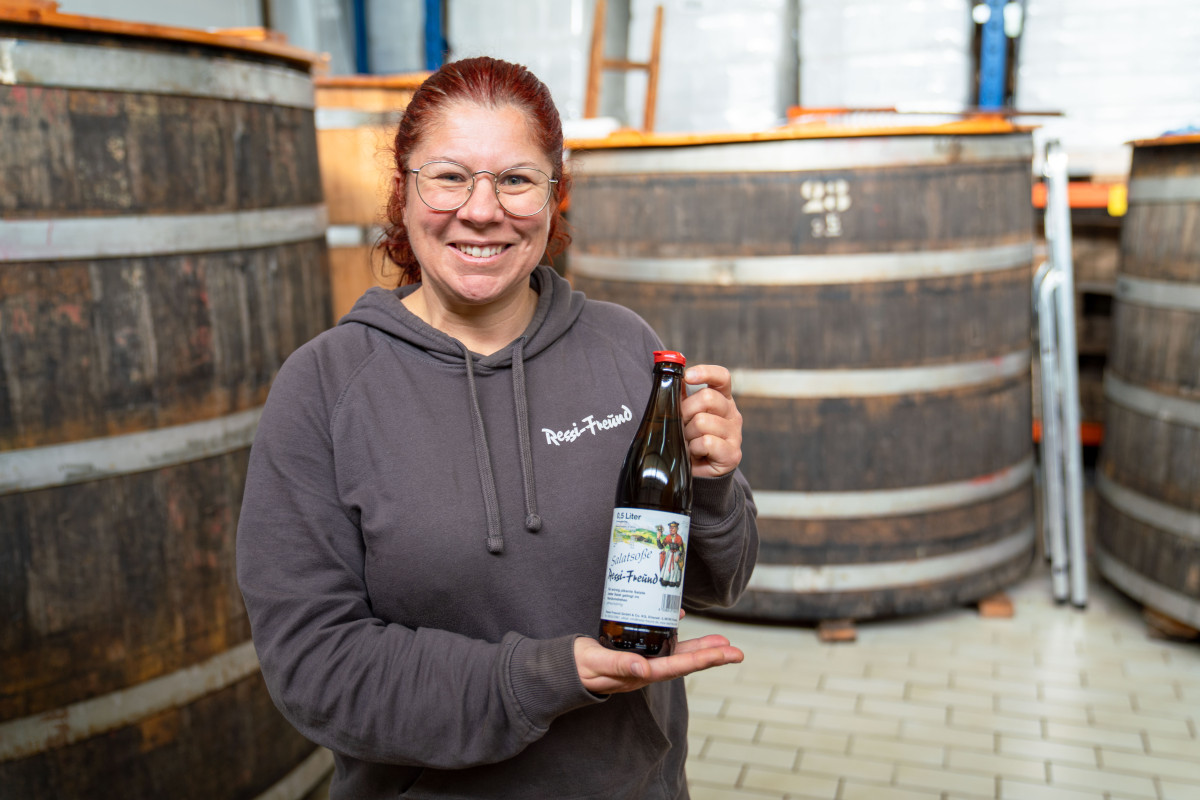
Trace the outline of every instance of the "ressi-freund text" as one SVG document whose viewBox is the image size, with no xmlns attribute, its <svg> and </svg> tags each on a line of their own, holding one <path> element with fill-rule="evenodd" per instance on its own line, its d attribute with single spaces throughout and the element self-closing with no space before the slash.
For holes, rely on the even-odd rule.
<svg viewBox="0 0 1200 800">
<path fill-rule="evenodd" d="M 617 584 L 627 581 L 633 583 L 639 583 L 658 584 L 658 577 L 653 574 L 645 574 L 632 570 L 619 571 L 610 569 L 608 572 L 608 579 L 610 583 Z"/>
<path fill-rule="evenodd" d="M 564 442 L 572 442 L 576 440 L 586 432 L 596 436 L 597 430 L 609 430 L 633 419 L 633 412 L 629 407 L 623 404 L 621 413 L 607 415 L 604 419 L 596 419 L 594 415 L 587 416 L 579 423 L 575 423 L 570 430 L 558 431 L 543 427 L 542 431 L 546 436 L 547 444 L 560 445 Z"/>
</svg>

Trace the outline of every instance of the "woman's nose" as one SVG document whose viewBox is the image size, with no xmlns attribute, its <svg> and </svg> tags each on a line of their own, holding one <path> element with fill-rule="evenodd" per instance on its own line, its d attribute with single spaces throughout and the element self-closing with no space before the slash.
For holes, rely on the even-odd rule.
<svg viewBox="0 0 1200 800">
<path fill-rule="evenodd" d="M 495 189 L 495 179 L 489 172 L 475 175 L 474 186 L 466 203 L 458 209 L 458 214 L 461 219 L 478 223 L 487 223 L 502 220 L 505 212 L 499 202 L 499 198 Z"/>
</svg>

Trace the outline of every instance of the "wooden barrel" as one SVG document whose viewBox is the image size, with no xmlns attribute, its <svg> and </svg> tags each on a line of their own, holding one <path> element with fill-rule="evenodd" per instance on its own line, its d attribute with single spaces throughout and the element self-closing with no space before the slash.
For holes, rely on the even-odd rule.
<svg viewBox="0 0 1200 800">
<path fill-rule="evenodd" d="M 332 758 L 296 733 L 272 705 L 259 671 L 234 570 L 234 542 L 249 448 L 270 382 L 287 354 L 330 324 L 325 229 L 313 116 L 312 55 L 277 43 L 59 14 L 49 4 L 0 8 L 0 476 L 0 790 L 4 797 L 251 798 L 282 785 L 297 799 L 329 769 Z"/>
<path fill-rule="evenodd" d="M 328 236 L 333 320 L 340 319 L 366 290 L 376 285 L 391 289 L 397 285 L 398 273 L 372 247 L 380 233 L 394 166 L 391 148 L 399 119 L 410 98 L 429 73 L 418 73 L 383 76 L 351 76 L 323 77 L 316 80 L 316 126 L 322 184 L 329 214 Z"/>
<path fill-rule="evenodd" d="M 742 466 L 758 500 L 761 546 L 758 567 L 734 615 L 783 620 L 857 619 L 928 611 L 980 598 L 1010 584 L 1029 567 L 1034 549 L 1030 381 L 1031 139 L 1008 125 L 965 123 L 934 128 L 821 134 L 807 129 L 743 137 L 617 137 L 616 144 L 573 142 L 571 280 L 591 297 L 631 306 L 691 362 L 729 366 L 745 427 Z"/>
<path fill-rule="evenodd" d="M 1149 608 L 1200 629 L 1200 135 L 1163 138 L 1134 143 L 1129 186 L 1129 209 L 1122 228 L 1120 269 L 1117 276 L 1113 320 L 1113 337 L 1105 379 L 1106 429 L 1097 472 L 1097 565 L 1104 577 Z"/>
</svg>

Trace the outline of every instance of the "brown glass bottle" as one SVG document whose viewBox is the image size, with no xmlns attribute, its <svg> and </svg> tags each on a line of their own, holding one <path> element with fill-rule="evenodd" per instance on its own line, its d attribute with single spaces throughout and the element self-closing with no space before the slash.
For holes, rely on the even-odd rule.
<svg viewBox="0 0 1200 800">
<path fill-rule="evenodd" d="M 599 634 L 600 643 L 613 649 L 633 651 L 648 657 L 670 655 L 676 644 L 689 522 L 692 505 L 692 473 L 680 407 L 684 396 L 684 357 L 676 351 L 657 351 L 654 355 L 653 385 L 647 406 L 621 468 L 617 486 Z"/>
</svg>

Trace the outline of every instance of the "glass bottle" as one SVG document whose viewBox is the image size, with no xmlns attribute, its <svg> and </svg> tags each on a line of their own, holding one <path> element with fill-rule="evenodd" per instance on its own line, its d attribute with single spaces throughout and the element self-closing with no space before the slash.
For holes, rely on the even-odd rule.
<svg viewBox="0 0 1200 800">
<path fill-rule="evenodd" d="M 600 642 L 608 648 L 633 651 L 648 657 L 669 655 L 675 648 L 682 595 L 685 560 L 692 504 L 692 472 L 681 413 L 686 359 L 676 351 L 655 351 L 653 385 L 646 409 L 623 463 L 617 484 L 599 636 Z"/>
</svg>

